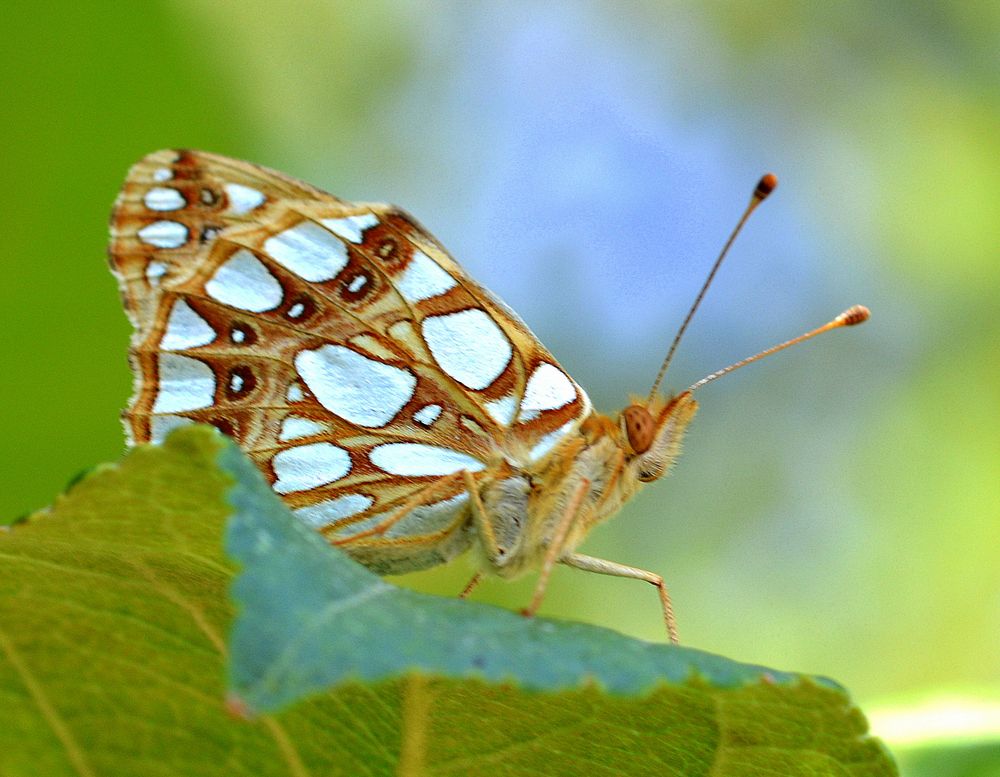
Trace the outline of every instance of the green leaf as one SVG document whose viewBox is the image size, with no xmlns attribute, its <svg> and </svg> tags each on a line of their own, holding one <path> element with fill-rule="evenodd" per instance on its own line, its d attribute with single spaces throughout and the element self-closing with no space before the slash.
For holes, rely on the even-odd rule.
<svg viewBox="0 0 1000 777">
<path fill-rule="evenodd" d="M 495 607 L 417 593 L 387 584 L 297 521 L 241 452 L 231 445 L 220 458 L 237 483 L 230 497 L 237 510 L 228 529 L 227 549 L 243 568 L 233 588 L 240 613 L 231 636 L 230 685 L 245 708 L 271 711 L 352 680 L 382 683 L 378 701 L 358 710 L 357 728 L 374 712 L 402 719 L 404 765 L 410 774 L 578 774 L 584 770 L 600 773 L 730 774 L 877 775 L 896 773 L 880 743 L 865 736 L 866 722 L 836 683 L 740 663 L 692 649 L 643 642 L 587 625 L 523 617 Z M 387 681 L 402 680 L 402 698 Z"/>
<path fill-rule="evenodd" d="M 218 550 L 218 533 L 230 509 L 224 499 L 229 480 L 214 464 L 220 444 L 212 435 L 202 433 L 176 437 L 165 447 L 133 450 L 121 465 L 96 467 L 56 500 L 55 505 L 0 534 L 0 775 L 16 775 L 195 774 L 206 757 L 223 758 L 236 742 L 260 735 L 228 725 L 220 702 L 225 634 L 231 611 L 225 595 L 233 567 Z M 256 760 L 269 748 L 262 744 Z"/>
<path fill-rule="evenodd" d="M 274 714 L 263 713 L 249 722 L 226 713 L 226 635 L 234 617 L 228 594 L 234 571 L 221 546 L 232 476 L 218 468 L 219 437 L 206 428 L 182 428 L 161 447 L 133 449 L 119 465 L 97 467 L 44 511 L 0 534 L 0 774 L 9 777 L 77 775 L 296 775 L 480 775 L 570 774 L 853 775 L 894 774 L 890 761 L 877 742 L 865 736 L 865 720 L 837 687 L 774 672 L 768 681 L 762 671 L 679 650 L 700 668 L 701 677 L 655 683 L 646 694 L 610 693 L 593 684 L 554 692 L 526 691 L 516 679 L 500 685 L 473 679 L 392 670 L 381 680 L 349 680 Z M 301 559 L 301 542 L 337 560 L 341 556 L 299 530 L 286 513 L 259 515 L 258 532 L 247 516 L 248 502 L 237 519 L 251 531 L 240 538 L 236 525 L 229 539 L 252 554 L 276 522 L 295 544 L 258 557 L 237 585 L 257 592 L 268 558 L 277 563 L 273 593 L 288 592 L 284 559 Z M 260 656 L 276 656 L 289 640 L 289 621 L 284 615 L 255 637 Z M 364 641 L 366 624 L 352 617 L 339 624 L 356 635 L 355 653 L 387 657 L 397 646 Z M 233 497 L 265 494 L 255 470 L 243 468 Z M 273 600 L 270 606 L 306 614 L 318 595 L 299 590 L 297 600 Z M 621 689 L 643 680 L 635 668 L 620 669 Z M 294 672 L 274 675 L 315 684 L 305 663 Z M 575 628 L 588 640 L 592 630 L 566 624 L 550 626 L 565 637 Z M 466 606 L 397 592 L 411 602 Z M 243 603 L 245 618 L 253 619 L 259 599 Z M 501 621 L 524 624 L 520 617 L 492 610 Z M 411 664 L 430 666 L 418 653 Z M 753 677 L 744 686 L 741 671 Z"/>
</svg>

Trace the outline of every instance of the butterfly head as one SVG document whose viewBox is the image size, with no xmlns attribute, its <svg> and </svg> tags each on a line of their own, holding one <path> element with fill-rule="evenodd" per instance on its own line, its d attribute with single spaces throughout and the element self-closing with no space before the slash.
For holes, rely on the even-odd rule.
<svg viewBox="0 0 1000 777">
<path fill-rule="evenodd" d="M 684 432 L 697 410 L 698 405 L 690 391 L 686 391 L 666 401 L 657 396 L 651 403 L 633 402 L 621 412 L 619 423 L 623 444 L 628 456 L 627 462 L 640 482 L 648 482 L 658 479 L 666 473 L 679 454 Z"/>
</svg>

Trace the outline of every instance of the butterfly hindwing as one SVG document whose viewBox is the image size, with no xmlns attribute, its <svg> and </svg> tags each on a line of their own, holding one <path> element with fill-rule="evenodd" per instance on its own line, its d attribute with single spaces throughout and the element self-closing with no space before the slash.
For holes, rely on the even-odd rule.
<svg viewBox="0 0 1000 777">
<path fill-rule="evenodd" d="M 133 442 L 159 441 L 173 426 L 193 422 L 212 423 L 231 436 L 254 458 L 277 492 L 297 514 L 378 571 L 403 571 L 444 561 L 467 545 L 468 496 L 461 472 L 489 478 L 511 462 L 528 465 L 544 458 L 591 411 L 588 399 L 514 313 L 472 279 L 418 223 L 394 206 L 348 203 L 281 174 L 224 157 L 189 151 L 160 151 L 133 166 L 112 215 L 111 257 L 135 331 L 130 352 L 137 385 L 125 420 Z"/>
</svg>

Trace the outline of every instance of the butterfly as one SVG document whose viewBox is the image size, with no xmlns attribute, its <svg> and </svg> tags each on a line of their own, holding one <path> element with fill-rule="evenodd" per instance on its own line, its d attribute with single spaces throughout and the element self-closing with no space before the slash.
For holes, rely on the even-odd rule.
<svg viewBox="0 0 1000 777">
<path fill-rule="evenodd" d="M 510 579 L 532 569 L 541 572 L 527 615 L 538 608 L 554 564 L 645 581 L 657 587 L 670 640 L 678 641 L 670 597 L 660 574 L 579 553 L 576 549 L 593 527 L 614 515 L 644 484 L 664 476 L 678 455 L 685 430 L 698 409 L 692 389 L 664 398 L 655 391 L 612 417 L 595 411 L 586 394 L 512 310 L 472 278 L 415 219 L 392 205 L 347 202 L 276 171 L 206 152 L 167 149 L 147 156 L 131 168 L 112 212 L 110 258 L 134 332 L 129 353 L 136 386 L 124 418 L 129 444 L 161 442 L 171 429 L 190 423 L 212 424 L 246 451 L 294 515 L 377 574 L 395 574 L 429 568 L 472 550 L 480 570 L 462 594 L 466 596 L 486 573 Z"/>
</svg>

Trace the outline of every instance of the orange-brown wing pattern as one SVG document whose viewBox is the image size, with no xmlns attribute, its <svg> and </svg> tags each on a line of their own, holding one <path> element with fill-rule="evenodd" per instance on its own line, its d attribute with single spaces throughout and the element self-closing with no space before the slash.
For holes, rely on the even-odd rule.
<svg viewBox="0 0 1000 777">
<path fill-rule="evenodd" d="M 195 421 L 213 424 L 232 437 L 254 458 L 276 490 L 301 518 L 354 549 L 370 565 L 394 571 L 437 563 L 465 546 L 461 526 L 468 508 L 462 470 L 486 477 L 499 467 L 537 462 L 591 410 L 587 398 L 515 315 L 467 276 L 436 241 L 410 217 L 392 206 L 349 203 L 275 172 L 227 158 L 193 151 L 160 151 L 145 158 L 131 169 L 112 216 L 111 258 L 135 332 L 130 353 L 137 384 L 125 421 L 134 442 L 159 441 L 170 428 Z M 376 557 L 390 539 L 395 561 L 380 565 Z"/>
</svg>

